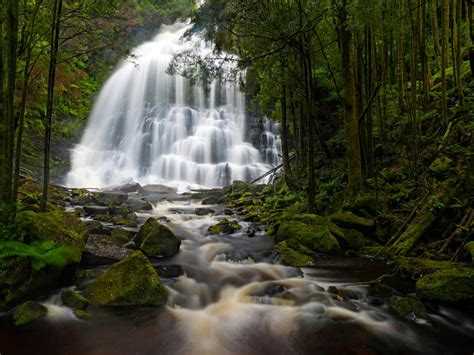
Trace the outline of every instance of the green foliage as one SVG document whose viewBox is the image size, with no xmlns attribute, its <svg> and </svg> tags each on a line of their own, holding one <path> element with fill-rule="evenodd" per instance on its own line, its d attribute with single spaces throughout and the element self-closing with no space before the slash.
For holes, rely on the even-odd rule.
<svg viewBox="0 0 474 355">
<path fill-rule="evenodd" d="M 2 241 L 0 244 L 0 259 L 2 262 L 6 259 L 17 258 L 28 258 L 31 262 L 32 268 L 37 271 L 47 266 L 51 266 L 59 268 L 63 268 L 66 264 L 67 260 L 71 259 L 75 253 L 74 248 L 67 246 L 61 246 L 57 247 L 52 241 L 35 242 L 29 245 L 16 241 Z"/>
</svg>

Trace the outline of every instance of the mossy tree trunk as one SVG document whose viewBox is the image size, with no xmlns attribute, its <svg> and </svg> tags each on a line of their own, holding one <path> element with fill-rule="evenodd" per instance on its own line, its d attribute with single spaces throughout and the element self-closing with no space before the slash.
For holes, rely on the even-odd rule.
<svg viewBox="0 0 474 355">
<path fill-rule="evenodd" d="M 449 0 L 442 0 L 442 36 L 443 40 L 442 55 L 441 71 L 442 91 L 441 96 L 442 114 L 442 118 L 444 126 L 447 127 L 448 123 L 447 94 L 447 90 L 446 71 L 448 64 L 448 51 L 450 47 L 449 44 Z"/>
</svg>

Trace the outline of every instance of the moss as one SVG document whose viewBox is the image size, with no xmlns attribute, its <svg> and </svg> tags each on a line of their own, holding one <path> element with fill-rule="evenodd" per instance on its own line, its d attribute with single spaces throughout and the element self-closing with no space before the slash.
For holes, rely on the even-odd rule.
<svg viewBox="0 0 474 355">
<path fill-rule="evenodd" d="M 460 268 L 456 267 L 437 271 L 432 274 L 428 274 L 417 281 L 416 286 L 416 292 L 419 297 L 430 300 L 437 301 L 453 302 L 464 301 L 470 301 L 474 300 L 474 269 L 470 268 Z"/>
<path fill-rule="evenodd" d="M 394 295 L 390 297 L 389 302 L 390 306 L 399 314 L 404 317 L 412 320 L 421 319 L 428 320 L 428 315 L 426 309 L 423 303 L 415 299 L 407 297 L 400 297 Z"/>
<path fill-rule="evenodd" d="M 97 306 L 108 306 L 112 307 L 133 306 L 160 306 L 165 304 L 167 299 L 167 293 L 150 261 L 141 252 L 136 251 L 127 258 L 111 266 L 105 273 L 101 275 L 90 285 L 86 289 L 86 293 L 91 304 Z"/>
<path fill-rule="evenodd" d="M 89 305 L 89 301 L 83 296 L 78 293 L 71 290 L 68 290 L 61 294 L 61 299 L 64 305 L 65 305 L 70 308 L 74 309 L 78 309 L 82 310 L 86 309 Z"/>
<path fill-rule="evenodd" d="M 300 252 L 294 249 L 288 245 L 287 241 L 284 241 L 277 244 L 278 249 L 282 258 L 282 263 L 286 265 L 297 267 L 304 267 L 313 265 L 313 258 L 306 254 Z M 310 253 L 309 249 L 307 253 Z M 298 248 L 301 249 L 301 246 Z"/>
<path fill-rule="evenodd" d="M 153 218 L 149 218 L 142 227 L 135 238 L 135 242 L 138 249 L 142 250 L 146 255 L 172 256 L 176 254 L 179 250 L 181 242 L 168 227 L 160 223 Z"/>
<path fill-rule="evenodd" d="M 360 217 L 356 215 L 349 211 L 340 212 L 330 215 L 329 220 L 335 224 L 343 228 L 351 229 L 355 229 L 364 232 L 372 231 L 375 226 L 374 221 L 371 219 Z"/>
<path fill-rule="evenodd" d="M 353 229 L 348 229 L 350 230 L 344 230 L 343 237 L 339 238 L 338 239 L 342 245 L 349 249 L 358 250 L 363 247 L 367 244 L 367 242 L 364 236 L 361 232 L 358 231 Z"/>
<path fill-rule="evenodd" d="M 340 251 L 340 247 L 338 241 L 330 231 L 328 227 L 319 225 L 311 225 L 300 222 L 295 222 L 285 221 L 279 226 L 277 234 L 277 241 L 292 240 L 312 251 L 317 251 L 330 254 L 338 254 Z"/>
<path fill-rule="evenodd" d="M 474 262 L 474 241 L 472 241 L 465 244 L 464 248 L 470 256 L 471 258 L 471 262 Z"/>
<path fill-rule="evenodd" d="M 115 225 L 119 225 L 134 228 L 138 226 L 137 216 L 133 213 L 127 215 L 127 217 L 118 216 L 106 215 L 98 215 L 94 217 L 95 220 L 103 222 L 111 223 Z"/>
<path fill-rule="evenodd" d="M 235 233 L 241 229 L 242 228 L 239 223 L 235 221 L 231 221 L 227 219 L 222 219 L 219 223 L 208 228 L 208 231 L 212 234 L 217 235 L 222 233 L 225 234 L 231 234 Z"/>
<path fill-rule="evenodd" d="M 448 270 L 458 268 L 463 268 L 469 266 L 468 264 L 450 262 L 448 261 L 436 261 L 428 259 L 421 258 L 407 257 L 396 257 L 392 260 L 394 260 L 395 268 L 398 273 L 404 276 L 408 276 L 412 278 L 416 278 L 424 275 L 430 273 L 437 271 L 446 269 Z"/>
<path fill-rule="evenodd" d="M 47 313 L 47 308 L 39 303 L 31 301 L 28 301 L 17 307 L 13 314 L 13 317 L 15 321 L 15 325 L 18 326 L 24 325 L 38 319 L 45 317 Z"/>
<path fill-rule="evenodd" d="M 436 174 L 442 174 L 450 170 L 452 170 L 451 169 L 453 165 L 453 161 L 449 158 L 445 156 L 442 156 L 436 159 L 435 159 L 429 167 L 430 171 Z"/>
<path fill-rule="evenodd" d="M 76 317 L 83 320 L 87 320 L 93 317 L 92 316 L 89 312 L 88 312 L 84 310 L 80 309 L 75 309 L 73 312 Z"/>
</svg>

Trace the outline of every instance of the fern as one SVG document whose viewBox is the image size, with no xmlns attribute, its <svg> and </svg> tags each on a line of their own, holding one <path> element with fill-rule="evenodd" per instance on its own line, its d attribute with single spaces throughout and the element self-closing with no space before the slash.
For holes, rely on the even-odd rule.
<svg viewBox="0 0 474 355">
<path fill-rule="evenodd" d="M 47 266 L 52 266 L 60 268 L 64 267 L 66 265 L 67 261 L 74 257 L 75 253 L 74 248 L 67 246 L 56 247 L 53 242 L 49 241 L 41 242 L 36 242 L 29 245 L 16 241 L 5 241 L 0 243 L 0 260 L 2 265 L 7 261 L 4 259 L 17 258 L 27 258 L 31 260 L 31 265 L 34 270 L 39 270 Z"/>
</svg>

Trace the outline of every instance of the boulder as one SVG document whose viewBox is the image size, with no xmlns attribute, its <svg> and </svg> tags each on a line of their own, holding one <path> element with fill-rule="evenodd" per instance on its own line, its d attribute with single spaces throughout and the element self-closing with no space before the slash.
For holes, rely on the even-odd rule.
<svg viewBox="0 0 474 355">
<path fill-rule="evenodd" d="M 161 306 L 165 304 L 167 299 L 167 292 L 153 266 L 143 253 L 139 251 L 135 251 L 127 258 L 113 265 L 86 288 L 86 294 L 91 304 L 95 306 L 117 307 L 132 306 Z"/>
<path fill-rule="evenodd" d="M 343 228 L 350 229 L 354 229 L 363 232 L 369 232 L 373 230 L 375 226 L 374 220 L 366 218 L 360 217 L 356 215 L 349 211 L 345 211 L 343 212 L 338 212 L 330 216 L 329 220 L 338 226 Z"/>
<path fill-rule="evenodd" d="M 146 254 L 150 256 L 160 256 L 169 257 L 178 253 L 181 241 L 168 227 L 160 223 L 155 218 L 149 218 L 140 229 L 135 239 L 136 246 Z"/>
<path fill-rule="evenodd" d="M 83 209 L 86 215 L 92 216 L 101 215 L 107 215 L 109 214 L 109 210 L 108 207 L 102 206 L 84 206 Z"/>
<path fill-rule="evenodd" d="M 470 301 L 474 300 L 474 268 L 446 268 L 424 276 L 416 282 L 416 294 L 423 299 L 435 301 L 455 302 L 464 301 Z"/>
<path fill-rule="evenodd" d="M 13 317 L 15 321 L 15 326 L 21 326 L 46 316 L 48 311 L 46 307 L 36 302 L 28 301 L 17 307 L 13 313 Z"/>
<path fill-rule="evenodd" d="M 136 197 L 130 197 L 124 202 L 124 206 L 126 206 L 131 212 L 135 212 L 152 210 L 153 206 L 148 202 L 140 198 Z"/>
<path fill-rule="evenodd" d="M 201 203 L 203 204 L 201 205 L 215 205 L 224 202 L 223 197 L 214 196 L 211 196 L 204 198 Z"/>
<path fill-rule="evenodd" d="M 413 298 L 396 296 L 395 295 L 390 297 L 389 302 L 390 306 L 401 316 L 411 320 L 415 320 L 419 319 L 426 320 L 428 319 L 428 315 L 425 307 L 423 303 Z"/>
<path fill-rule="evenodd" d="M 134 211 L 130 211 L 128 207 L 123 205 L 121 206 L 113 206 L 108 208 L 108 213 L 113 216 L 120 216 L 126 218 L 129 214 L 133 212 Z"/>
<path fill-rule="evenodd" d="M 202 216 L 210 214 L 214 214 L 215 212 L 216 211 L 210 208 L 196 208 L 195 210 L 195 214 L 199 216 Z"/>
<path fill-rule="evenodd" d="M 74 310 L 84 310 L 89 306 L 89 302 L 85 297 L 78 293 L 73 291 L 74 290 L 67 290 L 61 294 L 61 299 L 64 305 Z"/>
<path fill-rule="evenodd" d="M 89 220 L 91 221 L 85 221 L 84 223 L 90 235 L 91 234 L 111 235 L 111 230 L 103 225 L 101 222 L 93 220 Z"/>
<path fill-rule="evenodd" d="M 144 195 L 153 194 L 174 194 L 178 193 L 176 188 L 158 184 L 151 184 L 153 185 L 148 185 L 144 186 L 139 189 L 139 192 Z"/>
<path fill-rule="evenodd" d="M 287 240 L 291 242 L 290 244 L 298 244 L 308 249 L 313 252 L 320 252 L 330 254 L 338 254 L 340 251 L 340 246 L 338 241 L 327 226 L 321 225 L 312 225 L 299 222 L 285 221 L 279 226 L 276 237 L 277 241 L 282 241 Z"/>
<path fill-rule="evenodd" d="M 128 194 L 125 192 L 94 192 L 93 195 L 94 200 L 98 205 L 105 206 L 117 206 L 123 204 L 128 198 Z"/>
<path fill-rule="evenodd" d="M 297 246 L 298 250 L 293 249 L 292 247 L 288 245 L 287 241 L 282 241 L 276 245 L 277 248 L 281 257 L 281 262 L 285 265 L 297 267 L 307 267 L 313 265 L 313 259 L 311 255 L 311 251 L 307 250 L 301 250 L 302 248 L 301 246 Z"/>
<path fill-rule="evenodd" d="M 216 235 L 221 234 L 230 234 L 235 233 L 241 229 L 242 228 L 239 223 L 235 221 L 231 221 L 227 219 L 222 219 L 219 223 L 208 228 L 208 231 L 212 234 Z"/>
<path fill-rule="evenodd" d="M 159 265 L 154 267 L 160 277 L 169 278 L 179 277 L 180 276 L 184 274 L 184 272 L 181 266 L 179 265 Z"/>
<path fill-rule="evenodd" d="M 91 318 L 93 316 L 90 313 L 84 310 L 80 309 L 75 309 L 73 312 L 75 316 L 79 319 L 83 320 L 87 320 Z"/>
<path fill-rule="evenodd" d="M 81 266 L 86 267 L 94 267 L 102 265 L 108 265 L 124 259 L 131 255 L 133 251 L 124 247 L 113 238 L 103 235 L 91 235 L 88 240 L 86 246 L 81 262 Z"/>
</svg>

